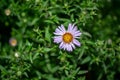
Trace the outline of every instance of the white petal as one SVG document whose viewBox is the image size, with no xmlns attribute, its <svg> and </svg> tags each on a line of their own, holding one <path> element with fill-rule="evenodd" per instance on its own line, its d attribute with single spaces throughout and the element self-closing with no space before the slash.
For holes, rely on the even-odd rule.
<svg viewBox="0 0 120 80">
<path fill-rule="evenodd" d="M 62 30 L 65 32 L 66 32 L 66 31 L 63 25 L 61 25 Z"/>
<path fill-rule="evenodd" d="M 67 31 L 71 33 L 73 31 L 74 25 L 75 24 L 69 24 L 68 26 L 68 30 Z"/>
<path fill-rule="evenodd" d="M 76 38 L 80 36 L 81 34 L 81 32 L 79 31 L 76 31 L 72 32 L 72 33 L 75 38 Z"/>
<path fill-rule="evenodd" d="M 64 48 L 64 44 L 65 43 L 61 42 L 59 47 L 60 49 Z"/>
<path fill-rule="evenodd" d="M 60 36 L 64 34 L 63 32 L 54 32 L 54 34 Z"/>
<path fill-rule="evenodd" d="M 64 44 L 64 45 L 63 49 L 66 50 L 67 46 L 67 44 Z"/>
<path fill-rule="evenodd" d="M 59 26 L 58 25 L 59 31 L 60 29 L 63 33 L 66 32 L 66 31 L 63 25 Z"/>
<path fill-rule="evenodd" d="M 71 31 L 72 29 L 71 30 L 72 26 L 71 28 L 72 24 L 69 24 L 68 26 L 68 30 L 66 31 Z"/>
<path fill-rule="evenodd" d="M 69 47 L 67 43 L 66 45 L 66 50 L 69 51 L 68 48 Z"/>
<path fill-rule="evenodd" d="M 80 36 L 81 35 L 80 31 L 79 33 L 74 34 L 74 36 Z"/>
<path fill-rule="evenodd" d="M 71 28 L 72 26 L 72 29 L 73 31 L 75 24 L 72 24 Z"/>
<path fill-rule="evenodd" d="M 75 46 L 71 41 L 70 45 L 71 45 L 74 50 L 75 48 Z"/>
<path fill-rule="evenodd" d="M 73 50 L 71 45 L 69 43 L 68 45 L 68 51 L 72 51 Z"/>
<path fill-rule="evenodd" d="M 56 35 L 63 35 L 63 32 L 58 28 L 57 27 L 54 33 Z"/>
<path fill-rule="evenodd" d="M 56 35 L 63 35 L 66 31 L 63 25 L 59 26 L 58 25 L 58 29 L 57 27 L 54 33 Z"/>
<path fill-rule="evenodd" d="M 78 40 L 74 39 L 73 42 L 75 45 L 80 46 L 81 46 L 80 42 Z"/>
<path fill-rule="evenodd" d="M 71 45 L 69 44 L 65 44 L 64 46 L 64 50 L 71 51 L 73 50 Z"/>
<path fill-rule="evenodd" d="M 57 43 L 63 42 L 62 41 L 62 36 L 55 36 L 54 38 L 54 42 Z"/>
<path fill-rule="evenodd" d="M 78 29 L 77 31 L 73 32 L 76 34 L 81 33 Z"/>
<path fill-rule="evenodd" d="M 76 25 L 73 29 L 73 31 L 77 31 L 77 27 Z"/>
</svg>

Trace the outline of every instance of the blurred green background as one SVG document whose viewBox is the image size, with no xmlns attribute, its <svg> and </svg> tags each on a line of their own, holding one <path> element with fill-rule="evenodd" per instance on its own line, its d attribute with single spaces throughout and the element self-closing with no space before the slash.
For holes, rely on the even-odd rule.
<svg viewBox="0 0 120 80">
<path fill-rule="evenodd" d="M 120 36 L 120 0 L 1 0 L 0 3 L 0 80 L 120 80 Z M 65 51 L 59 49 L 59 45 L 53 43 L 53 39 L 54 35 L 53 33 L 58 26 L 62 24 L 67 28 L 69 23 L 75 23 L 78 28 L 82 33 L 82 36 L 78 39 L 81 43 L 81 47 L 77 47 L 73 52 L 69 52 Z"/>
</svg>

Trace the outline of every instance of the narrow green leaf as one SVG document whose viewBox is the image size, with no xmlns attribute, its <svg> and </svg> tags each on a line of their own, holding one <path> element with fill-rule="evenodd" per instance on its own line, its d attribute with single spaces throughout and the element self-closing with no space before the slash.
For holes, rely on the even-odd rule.
<svg viewBox="0 0 120 80">
<path fill-rule="evenodd" d="M 89 71 L 83 70 L 82 70 L 77 73 L 81 75 L 87 73 Z"/>
<path fill-rule="evenodd" d="M 90 61 L 91 59 L 91 57 L 90 56 L 86 57 L 86 58 L 82 60 L 81 64 L 84 64 Z"/>
<path fill-rule="evenodd" d="M 45 29 L 45 39 L 49 42 L 51 42 L 51 36 L 49 32 L 49 29 L 51 28 L 47 27 Z"/>
<path fill-rule="evenodd" d="M 84 49 L 83 48 L 79 54 L 78 59 L 79 60 L 80 60 L 84 53 Z"/>
<path fill-rule="evenodd" d="M 33 60 L 35 60 L 38 56 L 40 53 L 35 53 L 33 57 Z"/>
</svg>

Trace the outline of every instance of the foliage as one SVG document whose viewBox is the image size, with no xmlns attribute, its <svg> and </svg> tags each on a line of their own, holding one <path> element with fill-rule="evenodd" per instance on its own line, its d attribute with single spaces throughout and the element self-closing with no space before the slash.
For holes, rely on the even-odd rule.
<svg viewBox="0 0 120 80">
<path fill-rule="evenodd" d="M 99 80 L 119 80 L 120 68 L 120 40 L 119 36 L 120 30 L 120 18 L 119 20 L 120 14 L 120 10 L 119 12 L 120 7 L 119 5 L 120 1 L 118 0 L 61 0 L 17 0 L 19 1 L 13 0 L 0 0 L 0 25 L 1 23 L 0 32 L 0 79 L 3 80 L 30 80 L 28 79 L 35 80 L 94 80 L 92 79 Z M 75 23 L 78 28 L 82 33 L 82 36 L 78 39 L 81 43 L 81 47 L 77 47 L 73 52 L 69 52 L 59 49 L 59 45 L 53 43 L 53 39 L 54 35 L 53 33 L 58 26 L 62 24 L 67 28 L 68 23 Z M 17 46 L 12 46 L 9 42 L 9 38 L 14 38 L 17 42 Z"/>
</svg>

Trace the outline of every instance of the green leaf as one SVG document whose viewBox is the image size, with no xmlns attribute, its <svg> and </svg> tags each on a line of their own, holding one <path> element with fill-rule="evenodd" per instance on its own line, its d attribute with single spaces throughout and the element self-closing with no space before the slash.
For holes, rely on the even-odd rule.
<svg viewBox="0 0 120 80">
<path fill-rule="evenodd" d="M 90 56 L 86 57 L 86 58 L 82 60 L 81 64 L 84 64 L 90 61 L 91 59 L 91 57 Z"/>
<path fill-rule="evenodd" d="M 51 36 L 49 30 L 51 28 L 47 27 L 45 29 L 45 40 L 48 40 L 46 41 L 51 42 Z"/>
<path fill-rule="evenodd" d="M 84 53 L 85 49 L 81 49 L 81 52 L 79 54 L 78 59 L 79 61 L 82 57 Z"/>
<path fill-rule="evenodd" d="M 82 34 L 91 38 L 93 36 L 91 34 L 87 32 L 83 32 Z"/>
<path fill-rule="evenodd" d="M 33 57 L 31 52 L 30 54 L 29 52 L 29 58 L 32 64 L 33 62 L 33 58 L 31 57 Z"/>
<path fill-rule="evenodd" d="M 0 70 L 6 71 L 4 67 L 0 65 Z"/>
<path fill-rule="evenodd" d="M 45 20 L 44 22 L 48 24 L 53 24 L 55 23 L 51 20 Z"/>
<path fill-rule="evenodd" d="M 34 60 L 38 57 L 40 53 L 35 53 L 33 57 L 33 61 Z"/>
<path fill-rule="evenodd" d="M 77 73 L 81 75 L 87 73 L 89 71 L 83 70 L 82 70 Z"/>
<path fill-rule="evenodd" d="M 65 70 L 65 73 L 68 77 L 69 73 L 68 70 Z"/>
<path fill-rule="evenodd" d="M 38 18 L 34 18 L 30 24 L 31 26 L 35 24 L 36 24 L 36 22 L 40 19 Z"/>
<path fill-rule="evenodd" d="M 51 51 L 51 48 L 45 48 L 44 47 L 43 52 L 47 52 Z"/>
</svg>

